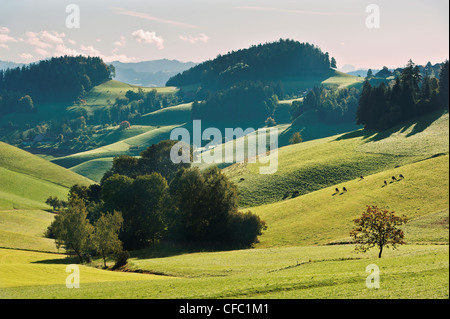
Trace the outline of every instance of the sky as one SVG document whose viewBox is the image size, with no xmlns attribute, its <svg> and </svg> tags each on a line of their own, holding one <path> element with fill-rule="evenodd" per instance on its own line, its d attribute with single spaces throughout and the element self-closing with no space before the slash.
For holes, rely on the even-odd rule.
<svg viewBox="0 0 450 319">
<path fill-rule="evenodd" d="M 162 59 L 201 62 L 232 51 L 263 43 L 276 41 L 281 38 L 314 44 L 335 58 L 339 69 L 350 71 L 354 69 L 378 69 L 384 66 L 391 68 L 402 67 L 411 59 L 417 64 L 440 63 L 449 58 L 449 2 L 445 0 L 260 0 L 130 0 L 126 1 L 110 0 L 0 0 L 0 60 L 27 63 L 62 55 L 93 55 L 102 57 L 106 61 L 135 62 Z"/>
</svg>

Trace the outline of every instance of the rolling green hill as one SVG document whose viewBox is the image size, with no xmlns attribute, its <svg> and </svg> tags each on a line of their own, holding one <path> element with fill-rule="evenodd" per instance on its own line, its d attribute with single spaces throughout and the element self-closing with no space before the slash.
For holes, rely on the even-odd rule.
<svg viewBox="0 0 450 319">
<path fill-rule="evenodd" d="M 449 185 L 449 156 L 445 155 L 396 168 L 383 171 L 379 173 L 367 176 L 362 179 L 358 178 L 331 186 L 299 197 L 250 209 L 270 225 L 266 232 L 261 238 L 259 245 L 263 247 L 301 245 L 324 244 L 340 242 L 348 242 L 353 219 L 358 218 L 365 209 L 365 205 L 375 205 L 394 211 L 400 215 L 404 214 L 412 219 L 412 223 L 405 228 L 407 242 L 412 243 L 422 242 L 443 243 L 448 243 L 448 211 L 449 201 L 448 197 Z M 394 182 L 390 181 L 392 175 L 398 178 L 399 174 L 405 175 L 405 179 Z M 348 192 L 343 194 L 342 187 L 347 187 Z M 335 192 L 336 187 L 341 191 Z M 384 180 L 388 182 L 385 187 Z"/>
<path fill-rule="evenodd" d="M 4 248 L 15 249 L 29 250 L 45 252 L 58 252 L 53 239 L 45 238 L 44 234 L 48 226 L 50 225 L 54 218 L 54 214 L 52 213 L 40 210 L 0 210 L 0 247 Z"/>
<path fill-rule="evenodd" d="M 366 130 L 354 124 L 328 124 L 309 108 L 291 123 L 291 103 L 302 98 L 314 86 L 348 88 L 361 86 L 364 79 L 336 71 L 328 55 L 315 46 L 290 40 L 281 40 L 218 56 L 170 79 L 166 88 L 145 88 L 112 80 L 93 87 L 76 102 L 38 104 L 34 113 L 10 113 L 0 119 L 0 132 L 5 141 L 18 141 L 10 144 L 53 149 L 39 157 L 0 141 L 0 298 L 247 298 L 251 299 L 278 298 L 449 298 L 449 112 L 441 111 L 417 118 L 382 132 Z M 267 158 L 271 162 L 277 160 L 277 171 L 272 174 L 261 174 L 260 169 L 269 164 L 260 162 L 222 163 L 218 166 L 237 186 L 239 194 L 239 211 L 251 211 L 268 225 L 252 248 L 227 251 L 210 251 L 163 240 L 155 240 L 144 249 L 132 251 L 127 266 L 117 271 L 104 270 L 101 257 L 93 255 L 92 263 L 79 265 L 81 273 L 81 289 L 66 289 L 67 265 L 77 263 L 77 258 L 63 255 L 63 249 L 57 249 L 54 241 L 44 235 L 55 216 L 44 202 L 50 195 L 65 199 L 70 187 L 75 184 L 89 185 L 99 181 L 112 164 L 113 158 L 120 155 L 137 156 L 148 147 L 168 138 L 173 129 L 181 127 L 192 133 L 193 103 L 174 105 L 183 95 L 187 101 L 206 98 L 208 90 L 216 94 L 242 81 L 272 81 L 270 113 L 258 118 L 260 108 L 247 108 L 259 98 L 246 88 L 235 100 L 246 101 L 233 111 L 250 110 L 249 117 L 224 118 L 231 102 L 219 104 L 222 118 L 205 117 L 212 121 L 202 121 L 202 128 L 215 127 L 223 133 L 226 128 L 251 128 L 264 130 L 264 120 L 273 114 L 278 142 L 278 149 Z M 381 260 L 376 249 L 357 255 L 349 235 L 355 220 L 364 212 L 366 205 L 374 205 L 408 217 L 408 223 L 402 226 L 406 243 L 397 250 L 386 249 Z M 225 147 L 242 141 L 246 152 L 250 135 L 227 139 L 224 134 L 221 142 L 208 148 L 202 145 L 202 156 L 221 150 L 225 158 Z M 116 98 L 123 98 L 128 90 L 156 90 L 160 95 L 154 105 L 149 97 L 139 96 L 130 103 L 113 105 Z M 365 285 L 367 276 L 366 266 L 374 263 L 381 269 L 381 289 L 367 289 Z M 289 139 L 297 131 L 302 135 L 303 143 L 290 145 Z M 48 131 L 47 142 L 32 144 L 33 138 Z M 125 129 L 117 124 L 127 118 L 133 125 Z M 203 169 L 212 164 L 203 162 L 194 165 Z M 110 256 L 106 261 L 109 267 L 116 261 Z M 277 104 L 274 95 L 287 98 Z"/>
<path fill-rule="evenodd" d="M 317 86 L 332 87 L 339 88 L 362 87 L 364 80 L 364 78 L 351 75 L 334 70 L 330 70 L 327 74 L 314 76 L 293 76 L 280 78 L 280 80 L 286 93 L 296 96 L 301 95 L 307 90 Z M 195 84 L 184 85 L 180 86 L 183 92 L 189 92 L 193 94 L 201 87 L 201 83 L 193 83 Z"/>
<path fill-rule="evenodd" d="M 96 132 L 90 137 L 90 141 L 101 146 L 94 149 L 60 157 L 48 158 L 56 164 L 68 168 L 90 179 L 97 181 L 113 157 L 125 154 L 126 155 L 136 156 L 147 147 L 164 139 L 169 139 L 170 131 L 180 125 L 190 130 L 192 124 L 191 111 L 192 102 L 169 107 L 146 114 L 136 119 L 130 129 L 121 130 L 116 126 L 101 128 L 96 128 Z M 73 105 L 68 107 L 60 105 L 44 105 L 39 108 L 36 118 L 47 117 L 61 117 L 66 112 L 76 112 L 81 108 L 91 117 L 96 110 L 110 107 L 107 101 L 113 101 L 118 97 L 123 97 L 128 90 L 136 90 L 140 87 L 112 80 L 92 88 L 85 98 L 84 105 Z M 313 139 L 349 131 L 358 127 L 349 125 L 338 125 L 334 127 L 321 124 L 318 119 L 308 122 L 306 126 L 291 128 L 284 126 L 290 123 L 289 105 L 293 100 L 281 101 L 274 116 L 277 124 L 283 126 L 280 131 L 279 146 L 287 145 L 292 133 L 301 130 L 304 140 Z M 305 89 L 325 81 L 323 85 L 338 86 L 349 86 L 361 80 L 343 73 L 333 71 L 330 77 L 320 78 L 318 83 L 316 78 L 289 78 L 284 82 L 287 86 L 293 88 L 297 87 L 300 93 L 300 82 L 306 85 Z M 141 88 L 145 91 L 156 89 L 160 94 L 177 92 L 175 87 L 165 87 L 163 88 Z M 261 127 L 265 123 L 230 123 L 229 127 Z M 203 127 L 224 127 L 223 123 L 209 123 L 203 122 Z M 29 120 L 9 118 L 14 123 L 24 123 Z"/>
<path fill-rule="evenodd" d="M 0 142 L 0 209 L 40 208 L 45 209 L 49 207 L 44 202 L 50 195 L 57 196 L 61 198 L 66 198 L 69 187 L 75 184 L 90 185 L 92 181 L 61 167 L 29 153 L 4 143 Z"/>
<path fill-rule="evenodd" d="M 105 298 L 179 298 L 369 298 L 448 298 L 448 226 L 449 154 L 445 155 L 445 138 L 448 134 L 448 114 L 435 115 L 415 123 L 408 123 L 400 128 L 380 134 L 358 131 L 280 148 L 279 178 L 283 181 L 280 188 L 266 175 L 257 177 L 258 164 L 233 165 L 225 170 L 234 179 L 245 176 L 245 181 L 236 180 L 241 191 L 256 192 L 255 201 L 268 198 L 277 202 L 248 208 L 267 222 L 268 228 L 253 249 L 218 252 L 201 252 L 189 253 L 162 247 L 133 252 L 127 268 L 130 272 L 113 272 L 82 265 L 81 289 L 67 289 L 65 267 L 74 261 L 57 254 L 48 254 L 43 252 L 56 252 L 51 240 L 41 236 L 52 219 L 52 214 L 34 210 L 0 211 L 0 239 L 2 247 L 33 250 L 0 249 L 0 298 Z M 376 249 L 364 254 L 353 254 L 353 245 L 347 244 L 353 220 L 361 214 L 366 205 L 377 205 L 408 216 L 411 220 L 404 227 L 407 245 L 395 250 L 386 250 L 382 259 L 378 259 Z M 301 175 L 315 177 L 318 189 L 297 197 L 281 200 L 276 197 L 284 191 L 286 184 Z M 376 263 L 382 271 L 381 289 L 367 289 L 364 284 L 367 274 L 366 265 Z M 404 174 L 405 179 L 391 182 L 390 177 Z M 347 187 L 348 193 L 335 193 L 336 186 L 341 190 L 343 186 Z M 411 152 L 410 157 L 401 152 L 403 148 Z M 364 180 L 358 177 L 364 171 Z"/>
<path fill-rule="evenodd" d="M 170 78 L 166 85 L 180 87 L 185 91 L 194 91 L 199 87 L 215 90 L 226 88 L 243 81 L 251 81 L 282 82 L 286 93 L 297 94 L 306 89 L 326 81 L 324 84 L 335 85 L 343 85 L 354 84 L 357 77 L 342 73 L 334 70 L 328 53 L 322 52 L 320 48 L 312 44 L 300 42 L 288 39 L 280 39 L 279 41 L 251 46 L 251 47 L 230 52 L 224 55 L 219 55 L 214 59 L 206 61 Z"/>
<path fill-rule="evenodd" d="M 143 87 L 129 84 L 114 80 L 106 81 L 106 82 L 92 88 L 86 95 L 84 99 L 86 101 L 85 105 L 89 111 L 94 111 L 96 107 L 104 107 L 108 106 L 108 100 L 112 102 L 119 97 L 124 97 L 127 91 L 130 90 L 137 92 L 140 87 L 145 93 L 154 89 L 159 93 L 175 93 L 177 89 L 174 87 Z"/>
<path fill-rule="evenodd" d="M 147 87 L 141 87 L 121 82 L 114 80 L 110 80 L 94 87 L 90 90 L 84 98 L 85 102 L 82 106 L 86 111 L 88 115 L 92 115 L 95 110 L 110 107 L 108 104 L 108 99 L 112 104 L 117 97 L 124 97 L 126 92 L 129 90 L 137 91 L 139 87 L 145 92 L 155 89 L 159 93 L 163 94 L 176 92 L 176 88 L 172 87 L 163 87 L 159 88 Z M 59 120 L 67 115 L 66 113 L 76 111 L 80 106 L 69 103 L 56 102 L 54 103 L 40 103 L 36 108 L 36 112 L 32 113 L 14 113 L 5 115 L 0 118 L 0 125 L 4 125 L 10 122 L 21 125 L 29 124 L 30 125 L 36 125 L 41 122 L 55 119 Z"/>
<path fill-rule="evenodd" d="M 61 166 L 68 168 L 75 166 L 88 161 L 103 158 L 110 158 L 121 155 L 137 156 L 142 151 L 153 144 L 170 137 L 170 131 L 180 125 L 167 125 L 169 126 L 153 127 L 148 126 L 148 130 L 141 134 L 112 143 L 93 150 L 82 152 L 67 156 L 54 159 L 52 162 Z"/>
<path fill-rule="evenodd" d="M 333 87 L 340 88 L 351 87 L 355 87 L 362 86 L 364 79 L 360 77 L 354 76 L 334 70 L 332 70 L 325 76 L 299 77 L 290 77 L 282 78 L 281 81 L 286 92 L 299 93 L 305 90 L 310 89 L 316 86 Z"/>
<path fill-rule="evenodd" d="M 297 190 L 300 195 L 355 179 L 361 176 L 370 175 L 435 156 L 449 151 L 449 117 L 447 112 L 437 112 L 413 121 L 408 122 L 381 133 L 359 130 L 348 133 L 305 142 L 280 148 L 277 153 L 272 156 L 278 156 L 278 169 L 275 174 L 267 175 L 259 174 L 260 166 L 267 165 L 259 163 L 238 163 L 223 170 L 238 186 L 240 194 L 240 206 L 248 207 L 277 202 L 283 199 L 288 192 L 288 198 Z"/>
</svg>

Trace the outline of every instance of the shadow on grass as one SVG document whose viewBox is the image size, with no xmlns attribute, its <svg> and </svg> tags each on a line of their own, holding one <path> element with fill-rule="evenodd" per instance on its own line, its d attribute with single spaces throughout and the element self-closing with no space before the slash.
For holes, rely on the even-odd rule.
<svg viewBox="0 0 450 319">
<path fill-rule="evenodd" d="M 79 258 L 75 256 L 69 256 L 65 258 L 49 259 L 41 260 L 30 262 L 33 264 L 79 264 Z"/>
<path fill-rule="evenodd" d="M 434 122 L 438 119 L 443 115 L 449 112 L 447 111 L 449 110 L 443 110 L 445 111 L 440 110 L 426 115 L 421 118 L 421 120 L 416 123 L 413 128 L 411 132 L 406 135 L 406 137 L 409 137 L 422 132 Z"/>
<path fill-rule="evenodd" d="M 251 249 L 251 247 L 232 247 L 224 245 L 215 244 L 207 245 L 200 245 L 196 243 L 185 243 L 181 244 L 169 243 L 159 243 L 144 249 L 136 250 L 130 252 L 131 258 L 143 259 L 162 258 L 182 255 L 185 254 L 228 251 L 243 249 Z"/>
<path fill-rule="evenodd" d="M 381 131 L 362 129 L 346 133 L 335 139 L 335 141 L 350 139 L 360 137 L 362 137 L 365 143 L 379 141 L 385 139 L 389 137 L 395 133 L 403 133 L 412 127 L 411 132 L 406 135 L 406 139 L 407 138 L 422 132 L 428 128 L 429 126 L 443 115 L 449 112 L 447 110 L 440 110 L 424 115 L 420 117 L 404 122 L 389 129 Z"/>
</svg>

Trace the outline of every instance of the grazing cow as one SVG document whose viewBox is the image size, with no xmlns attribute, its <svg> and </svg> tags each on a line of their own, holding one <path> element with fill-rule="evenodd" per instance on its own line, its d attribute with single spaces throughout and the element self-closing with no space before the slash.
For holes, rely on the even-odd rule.
<svg viewBox="0 0 450 319">
<path fill-rule="evenodd" d="M 364 179 L 364 178 L 361 174 L 360 179 Z"/>
<path fill-rule="evenodd" d="M 388 184 L 386 180 L 384 180 L 384 185 L 387 186 L 387 184 Z"/>
<path fill-rule="evenodd" d="M 398 176 L 402 179 L 404 179 L 404 176 L 401 174 Z"/>
<path fill-rule="evenodd" d="M 246 179 L 244 178 L 240 178 L 240 181 L 244 181 Z"/>
<path fill-rule="evenodd" d="M 346 187 L 343 187 L 343 192 L 347 192 L 347 191 Z"/>
<path fill-rule="evenodd" d="M 398 180 L 394 177 L 396 176 L 392 176 L 392 181 L 396 181 Z"/>
<path fill-rule="evenodd" d="M 335 190 L 337 194 L 339 191 L 339 189 L 337 188 Z"/>
</svg>

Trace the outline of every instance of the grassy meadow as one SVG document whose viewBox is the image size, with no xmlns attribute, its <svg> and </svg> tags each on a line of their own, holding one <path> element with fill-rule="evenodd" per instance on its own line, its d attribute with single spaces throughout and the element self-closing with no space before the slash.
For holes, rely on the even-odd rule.
<svg viewBox="0 0 450 319">
<path fill-rule="evenodd" d="M 241 211 L 250 210 L 266 221 L 268 227 L 253 248 L 229 251 L 194 251 L 166 245 L 132 252 L 125 271 L 102 270 L 100 259 L 94 259 L 93 263 L 80 265 L 80 289 L 66 288 L 66 265 L 77 263 L 77 259 L 64 256 L 64 250 L 57 250 L 53 240 L 43 237 L 54 216 L 44 202 L 50 194 L 64 199 L 70 186 L 76 183 L 87 185 L 98 180 L 110 166 L 113 157 L 120 154 L 137 155 L 141 149 L 169 136 L 174 127 L 189 127 L 191 105 L 185 104 L 164 109 L 145 115 L 127 131 L 106 128 L 96 137 L 106 145 L 94 150 L 54 159 L 53 163 L 0 142 L 0 298 L 72 298 L 76 299 L 105 298 L 132 299 L 136 298 L 173 299 L 177 298 L 302 299 L 449 299 L 449 202 L 448 198 L 449 184 L 449 113 L 437 113 L 404 124 L 382 133 L 367 131 L 357 128 L 331 128 L 326 134 L 317 126 L 317 132 L 326 135 L 316 139 L 313 132 L 303 143 L 292 145 L 282 144 L 278 150 L 278 171 L 270 175 L 258 174 L 262 163 L 238 163 L 222 169 L 238 187 Z M 348 234 L 353 226 L 352 220 L 360 216 L 366 205 L 375 205 L 409 216 L 410 220 L 404 227 L 406 244 L 396 250 L 385 249 L 380 260 L 376 248 L 364 254 L 356 254 Z M 89 98 L 92 108 L 102 103 L 124 90 L 123 84 L 112 82 L 98 92 L 94 91 Z M 365 284 L 367 275 L 366 266 L 376 264 L 380 269 L 380 289 L 368 289 Z M 280 139 L 290 137 L 294 127 L 281 121 L 278 125 Z M 355 78 L 328 79 L 336 85 L 353 85 Z M 390 178 L 402 174 L 406 178 L 394 181 Z M 286 109 L 280 109 L 280 117 L 286 116 Z M 293 191 L 299 191 L 297 198 L 292 196 Z M 341 192 L 344 185 L 349 192 Z M 108 260 L 108 265 L 113 266 L 113 260 Z"/>
<path fill-rule="evenodd" d="M 402 247 L 395 251 L 386 251 L 384 258 L 380 259 L 376 258 L 376 253 L 361 255 L 353 254 L 351 245 L 339 246 L 304 246 L 296 247 L 259 249 L 212 253 L 195 253 L 169 257 L 148 259 L 131 258 L 130 267 L 148 271 L 148 273 L 118 272 L 108 271 L 86 266 L 80 266 L 80 289 L 68 289 L 65 285 L 66 272 L 64 267 L 72 261 L 63 259 L 59 255 L 31 252 L 0 250 L 0 298 L 112 298 L 116 299 L 149 298 L 157 299 L 188 298 L 218 299 L 222 298 L 275 299 L 279 298 L 288 299 L 333 299 L 340 298 L 351 299 L 370 298 L 374 299 L 391 298 L 448 298 L 448 245 L 410 245 Z M 380 269 L 380 289 L 367 289 L 364 283 L 368 274 L 364 271 L 368 265 L 375 263 Z M 150 274 L 158 271 L 160 275 Z"/>
<path fill-rule="evenodd" d="M 327 76 L 317 77 L 286 78 L 282 80 L 283 85 L 286 92 L 292 92 L 297 93 L 301 90 L 311 89 L 315 86 L 336 87 L 341 88 L 362 85 L 364 78 L 354 76 L 334 70 Z"/>
<path fill-rule="evenodd" d="M 381 133 L 359 130 L 348 133 L 316 139 L 293 145 L 282 147 L 272 155 L 278 158 L 278 169 L 275 174 L 265 175 L 259 174 L 260 167 L 269 165 L 258 162 L 254 163 L 239 163 L 228 167 L 223 170 L 238 186 L 240 194 L 240 207 L 252 207 L 277 202 L 284 199 L 287 191 L 291 196 L 293 192 L 298 191 L 300 195 L 325 188 L 342 183 L 353 180 L 359 180 L 361 175 L 365 176 L 379 173 L 439 155 L 448 153 L 449 123 L 448 113 L 438 112 L 416 122 L 409 122 Z M 411 134 L 412 129 L 421 125 L 421 130 Z M 402 149 L 409 150 L 405 153 Z"/>
<path fill-rule="evenodd" d="M 22 150 L 20 150 L 7 144 L 0 142 L 0 209 L 31 209 L 35 208 L 42 209 L 46 209 L 50 208 L 44 203 L 49 196 L 57 196 L 60 198 L 66 198 L 69 188 L 75 184 L 90 185 L 92 181 L 84 177 Z"/>
</svg>

